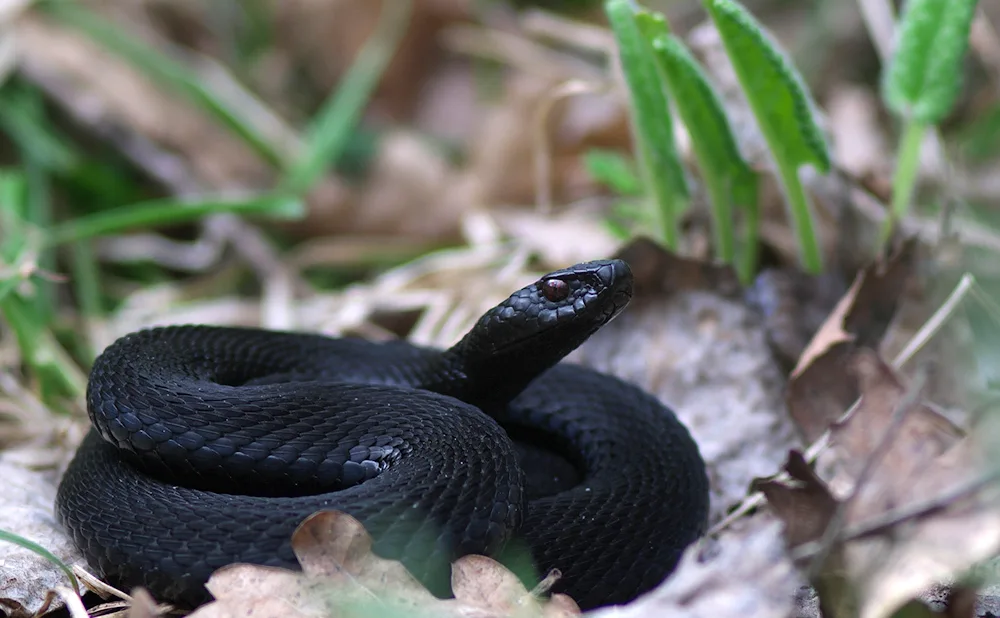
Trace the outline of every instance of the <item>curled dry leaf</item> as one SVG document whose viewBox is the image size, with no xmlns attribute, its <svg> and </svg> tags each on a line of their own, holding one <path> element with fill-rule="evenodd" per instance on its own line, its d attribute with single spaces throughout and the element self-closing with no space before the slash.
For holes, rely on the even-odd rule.
<svg viewBox="0 0 1000 618">
<path fill-rule="evenodd" d="M 830 448 L 821 467 L 834 470 L 828 483 L 813 472 L 798 453 L 792 452 L 785 467 L 795 484 L 769 480 L 757 484 L 786 524 L 786 539 L 811 573 L 825 616 L 857 615 L 866 618 L 886 617 L 939 582 L 950 582 L 957 574 L 1000 550 L 1000 494 L 984 458 L 983 430 L 966 435 L 922 400 L 874 353 L 864 349 L 853 356 L 849 365 L 859 382 L 862 400 L 851 416 L 831 429 Z"/>
<path fill-rule="evenodd" d="M 911 241 L 884 264 L 876 263 L 860 271 L 852 286 L 837 305 L 802 354 L 797 365 L 791 374 L 786 397 L 790 414 L 806 441 L 813 442 L 854 403 L 858 396 L 858 387 L 854 378 L 843 371 L 844 364 L 854 351 L 862 347 L 876 348 L 894 316 L 904 287 L 913 270 L 916 247 Z"/>
<path fill-rule="evenodd" d="M 372 552 L 372 539 L 360 522 L 345 513 L 326 510 L 307 518 L 293 534 L 292 545 L 303 572 L 244 564 L 231 565 L 218 570 L 207 583 L 216 600 L 193 613 L 192 618 L 226 618 L 251 615 L 260 618 L 307 618 L 423 615 L 445 617 L 499 618 L 513 616 L 522 617 L 559 618 L 580 615 L 580 610 L 568 596 L 556 594 L 549 600 L 541 600 L 527 591 L 515 575 L 494 560 L 481 556 L 465 556 L 454 563 L 452 578 L 455 599 L 438 599 L 419 583 L 400 562 L 380 558 Z"/>
</svg>

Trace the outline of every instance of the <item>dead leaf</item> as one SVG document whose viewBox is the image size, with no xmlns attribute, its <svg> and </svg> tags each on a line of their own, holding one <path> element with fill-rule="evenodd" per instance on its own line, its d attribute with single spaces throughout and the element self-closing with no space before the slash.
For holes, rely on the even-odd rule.
<svg viewBox="0 0 1000 618">
<path fill-rule="evenodd" d="M 539 599 L 526 590 L 516 576 L 496 561 L 482 556 L 465 556 L 454 563 L 452 577 L 455 599 L 439 599 L 422 586 L 399 562 L 378 557 L 372 551 L 372 539 L 359 521 L 342 512 L 326 511 L 312 515 L 299 526 L 293 536 L 292 545 L 303 570 L 299 572 L 279 568 L 240 564 L 224 567 L 213 574 L 206 586 L 217 599 L 192 613 L 190 618 L 231 618 L 252 615 L 258 618 L 342 618 L 412 614 L 443 617 L 484 618 L 522 617 L 565 618 L 580 615 L 580 610 L 570 598 L 557 594 L 550 600 Z"/>
<path fill-rule="evenodd" d="M 433 595 L 416 580 L 400 562 L 381 558 L 372 552 L 372 539 L 360 522 L 348 515 L 337 512 L 324 511 L 313 515 L 303 521 L 292 536 L 292 547 L 305 574 L 317 578 L 322 578 L 332 585 L 342 581 L 347 585 L 360 584 L 366 587 L 370 581 L 380 583 L 371 590 L 381 595 L 388 593 L 392 596 L 420 602 L 435 599 Z"/>
<path fill-rule="evenodd" d="M 826 529 L 837 506 L 837 501 L 830 493 L 826 485 L 813 470 L 798 450 L 791 450 L 784 468 L 795 484 L 789 485 L 775 478 L 761 479 L 753 483 L 752 490 L 762 492 L 781 520 L 785 522 L 785 537 L 790 545 L 796 546 L 820 537 Z"/>
<path fill-rule="evenodd" d="M 127 618 L 155 618 L 162 615 L 153 597 L 144 589 L 138 589 L 132 592 L 132 604 L 128 611 Z"/>
<path fill-rule="evenodd" d="M 918 478 L 935 458 L 944 455 L 964 433 L 947 419 L 922 403 L 911 404 L 901 422 L 893 423 L 895 412 L 899 406 L 906 404 L 907 389 L 895 372 L 870 350 L 861 350 L 855 354 L 849 367 L 857 378 L 862 395 L 857 409 L 845 421 L 834 424 L 831 429 L 831 450 L 836 453 L 838 466 L 853 479 L 858 477 L 872 453 L 876 453 L 887 432 L 892 432 L 891 442 L 879 454 L 878 470 L 890 470 L 896 479 Z M 871 511 L 882 510 L 872 506 Z M 877 493 L 884 495 L 880 488 Z"/>
<path fill-rule="evenodd" d="M 884 264 L 874 264 L 860 271 L 853 284 L 815 335 L 792 372 L 786 396 L 789 412 L 807 442 L 813 442 L 854 403 L 858 395 L 857 381 L 842 371 L 844 364 L 856 349 L 863 347 L 876 348 L 894 315 L 903 289 L 912 272 L 916 245 L 911 242 Z"/>
<path fill-rule="evenodd" d="M 961 431 L 908 389 L 904 381 L 871 351 L 860 351 L 852 357 L 851 367 L 859 382 L 861 401 L 850 417 L 832 428 L 829 450 L 819 465 L 833 470 L 832 478 L 825 482 L 804 466 L 800 455 L 790 455 L 786 468 L 796 483 L 764 482 L 761 487 L 786 525 L 786 538 L 811 571 L 825 615 L 883 618 L 938 583 L 949 583 L 960 572 L 1000 551 L 1000 494 L 984 458 L 983 446 L 976 431 L 964 437 Z M 830 531 L 822 522 L 825 516 L 836 528 Z"/>
<path fill-rule="evenodd" d="M 698 290 L 708 290 L 727 297 L 736 298 L 742 290 L 735 272 L 730 266 L 721 266 L 700 260 L 683 257 L 670 252 L 648 237 L 637 237 L 616 253 L 615 257 L 622 259 L 629 263 L 635 279 L 634 286 L 636 299 L 641 302 L 642 298 L 651 295 L 669 295 L 683 291 Z"/>
<path fill-rule="evenodd" d="M 17 462 L 17 451 L 8 451 L 0 455 L 0 476 L 3 480 L 3 490 L 0 494 L 0 529 L 17 534 L 42 546 L 69 565 L 83 564 L 83 557 L 56 520 L 53 508 L 55 497 L 54 471 L 40 471 L 31 469 Z M 32 551 L 0 540 L 0 606 L 14 616 L 31 616 L 47 604 L 49 591 L 59 587 L 69 587 L 68 576 L 52 563 Z"/>
<path fill-rule="evenodd" d="M 794 268 L 769 268 L 758 274 L 745 294 L 748 301 L 762 313 L 769 344 L 782 364 L 789 372 L 794 368 L 810 341 L 819 330 L 847 289 L 847 284 L 841 277 L 834 273 L 815 276 L 804 273 Z"/>
</svg>

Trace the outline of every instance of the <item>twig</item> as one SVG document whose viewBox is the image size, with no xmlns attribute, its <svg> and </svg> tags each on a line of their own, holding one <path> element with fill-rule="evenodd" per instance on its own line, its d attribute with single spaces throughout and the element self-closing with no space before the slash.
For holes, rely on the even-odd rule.
<svg viewBox="0 0 1000 618">
<path fill-rule="evenodd" d="M 924 324 L 913 337 L 910 342 L 897 356 L 891 364 L 897 369 L 907 362 L 936 334 L 955 311 L 960 303 L 970 291 L 974 291 L 976 282 L 972 274 L 966 273 L 946 300 Z M 765 499 L 762 493 L 756 492 L 749 495 L 729 514 L 709 529 L 705 536 L 706 538 L 719 533 L 748 512 L 764 503 Z M 816 458 L 828 445 L 831 431 L 828 429 L 807 448 L 804 456 L 807 462 L 813 462 Z M 836 422 L 842 422 L 851 417 L 858 405 L 857 400 Z M 776 481 L 787 481 L 791 478 L 783 471 L 774 476 Z M 1000 306 L 996 306 L 997 314 L 1000 315 Z M 977 293 L 976 298 L 982 300 Z"/>
<path fill-rule="evenodd" d="M 809 578 L 813 579 L 819 575 L 843 528 L 848 509 L 855 503 L 861 492 L 868 483 L 878 464 L 882 461 L 892 445 L 900 427 L 919 399 L 926 381 L 926 371 L 920 371 L 894 409 L 887 425 L 874 449 L 869 453 L 849 495 L 839 503 L 819 542 L 821 548 L 814 556 L 808 570 Z"/>
<path fill-rule="evenodd" d="M 959 485 L 930 499 L 894 509 L 847 528 L 836 538 L 839 543 L 857 540 L 880 534 L 903 523 L 932 513 L 947 507 L 960 499 L 976 493 L 988 485 L 1000 481 L 1000 468 Z M 799 545 L 793 553 L 795 559 L 809 558 L 823 549 L 819 540 Z"/>
<path fill-rule="evenodd" d="M 443 44 L 450 51 L 471 56 L 497 61 L 535 76 L 554 81 L 561 81 L 572 75 L 593 79 L 600 79 L 605 76 L 604 70 L 595 65 L 559 52 L 520 35 L 476 26 L 459 25 L 450 27 L 442 31 L 441 38 Z"/>
<path fill-rule="evenodd" d="M 582 94 L 607 91 L 607 86 L 575 79 L 560 84 L 546 94 L 540 101 L 534 116 L 535 129 L 534 148 L 536 195 L 536 206 L 542 214 L 550 214 L 552 210 L 551 161 L 552 156 L 550 147 L 549 132 L 545 129 L 552 109 L 559 100 Z"/>
<path fill-rule="evenodd" d="M 900 368 L 912 358 L 931 338 L 937 334 L 954 313 L 976 283 L 975 277 L 969 273 L 965 273 L 947 299 L 924 324 L 897 356 L 892 363 L 895 368 Z"/>
<path fill-rule="evenodd" d="M 995 85 L 1000 87 L 1000 37 L 990 23 L 983 8 L 979 6 L 970 35 L 970 45 L 979 57 L 983 64 L 992 70 Z"/>
<path fill-rule="evenodd" d="M 608 29 L 591 24 L 574 20 L 545 11 L 537 9 L 528 9 L 519 20 L 524 32 L 534 37 L 551 39 L 564 45 L 571 46 L 588 51 L 603 53 L 610 57 L 615 53 L 615 39 Z"/>
<path fill-rule="evenodd" d="M 881 63 L 885 64 L 891 55 L 893 38 L 894 22 L 894 10 L 892 4 L 889 0 L 857 0 L 862 18 Z"/>
</svg>

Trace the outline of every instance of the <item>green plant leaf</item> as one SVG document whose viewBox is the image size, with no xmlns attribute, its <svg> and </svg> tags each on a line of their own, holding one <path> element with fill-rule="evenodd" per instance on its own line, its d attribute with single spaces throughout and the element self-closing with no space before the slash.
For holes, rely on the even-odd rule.
<svg viewBox="0 0 1000 618">
<path fill-rule="evenodd" d="M 179 224 L 213 214 L 227 212 L 246 214 L 261 214 L 273 217 L 292 219 L 300 217 L 304 212 L 304 206 L 298 198 L 272 194 L 244 199 L 230 200 L 222 198 L 212 198 L 194 201 L 181 201 L 174 199 L 156 200 L 123 206 L 80 217 L 53 227 L 47 236 L 47 244 L 52 245 L 81 240 L 121 232 L 132 228 Z"/>
<path fill-rule="evenodd" d="M 830 170 L 830 158 L 827 144 L 814 113 L 815 106 L 801 77 L 785 54 L 760 23 L 741 5 L 734 0 L 703 0 L 720 33 L 728 55 L 735 69 L 745 95 L 766 137 L 770 134 L 775 141 L 768 146 L 785 161 L 796 165 L 811 164 L 824 173 Z"/>
<path fill-rule="evenodd" d="M 756 208 L 757 176 L 742 157 L 721 101 L 701 67 L 680 39 L 671 34 L 655 36 L 651 42 L 667 84 L 674 106 L 689 132 L 693 150 L 703 177 L 713 212 L 716 249 L 724 262 L 733 262 L 735 258 L 735 235 L 733 229 L 733 213 L 731 207 L 736 196 L 745 201 L 736 201 L 737 206 Z M 748 230 L 749 234 L 755 237 L 756 231 Z"/>
<path fill-rule="evenodd" d="M 655 202 L 659 230 L 656 235 L 670 248 L 676 249 L 678 245 L 678 220 L 688 196 L 687 184 L 677 151 L 670 112 L 664 84 L 647 38 L 652 31 L 666 32 L 666 24 L 663 18 L 637 9 L 631 0 L 607 0 L 605 10 L 617 43 L 621 68 L 629 91 L 631 107 L 631 121 L 643 183 Z"/>
<path fill-rule="evenodd" d="M 624 154 L 615 151 L 596 148 L 585 151 L 583 159 L 584 167 L 593 179 L 622 195 L 637 195 L 641 193 L 642 189 L 641 181 L 633 164 Z"/>
<path fill-rule="evenodd" d="M 3 168 L 0 172 L 0 261 L 10 264 L 14 263 L 17 257 L 24 249 L 28 241 L 27 236 L 27 230 L 28 224 L 25 218 L 27 214 L 28 193 L 28 180 L 22 171 Z"/>
<path fill-rule="evenodd" d="M 889 108 L 902 117 L 924 124 L 938 124 L 950 110 L 960 89 L 962 62 L 966 52 L 977 0 L 907 0 L 898 27 L 897 46 L 883 79 L 883 96 Z"/>
<path fill-rule="evenodd" d="M 67 145 L 67 141 L 61 136 L 53 133 L 53 127 L 37 115 L 35 108 L 36 102 L 29 99 L 30 95 L 21 89 L 9 84 L 0 89 L 0 129 L 10 137 L 26 155 L 32 158 L 40 165 L 57 172 L 67 172 L 76 166 L 82 157 Z"/>
<path fill-rule="evenodd" d="M 822 270 L 822 259 L 807 197 L 798 175 L 800 165 L 811 164 L 823 174 L 830 170 L 830 158 L 827 145 L 815 116 L 815 106 L 808 94 L 801 77 L 770 35 L 745 8 L 734 0 L 702 0 L 721 36 L 725 48 L 755 118 L 772 154 L 789 206 L 789 210 L 801 250 L 803 265 L 808 272 L 817 273 Z"/>
</svg>

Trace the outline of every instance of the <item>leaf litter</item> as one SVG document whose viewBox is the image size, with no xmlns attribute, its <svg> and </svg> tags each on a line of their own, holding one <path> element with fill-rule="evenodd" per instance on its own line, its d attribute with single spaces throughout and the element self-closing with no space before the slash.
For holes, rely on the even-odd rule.
<svg viewBox="0 0 1000 618">
<path fill-rule="evenodd" d="M 928 404 L 870 349 L 853 354 L 850 365 L 860 384 L 861 399 L 849 418 L 832 426 L 829 450 L 820 457 L 818 468 L 832 470 L 826 482 L 811 469 L 799 451 L 792 451 L 784 468 L 795 482 L 768 480 L 757 484 L 786 525 L 786 539 L 812 576 L 825 617 L 858 616 L 865 618 L 888 616 L 905 603 L 1000 551 L 1000 496 L 994 483 L 998 476 L 987 456 L 990 444 L 976 436 L 992 429 L 987 427 L 966 435 Z"/>
<path fill-rule="evenodd" d="M 433 616 L 463 618 L 567 618 L 580 615 L 580 610 L 570 598 L 559 593 L 546 600 L 527 590 L 517 576 L 492 559 L 475 555 L 461 557 L 452 566 L 453 599 L 438 599 L 419 583 L 400 562 L 377 557 L 372 551 L 372 539 L 357 520 L 345 513 L 326 511 L 309 516 L 297 529 L 292 538 L 292 547 L 302 568 L 302 573 L 274 567 L 238 564 L 222 568 L 211 577 L 207 586 L 216 599 L 189 615 L 193 618 L 234 618 L 253 615 L 262 618 L 306 618 L 382 616 Z"/>
</svg>

